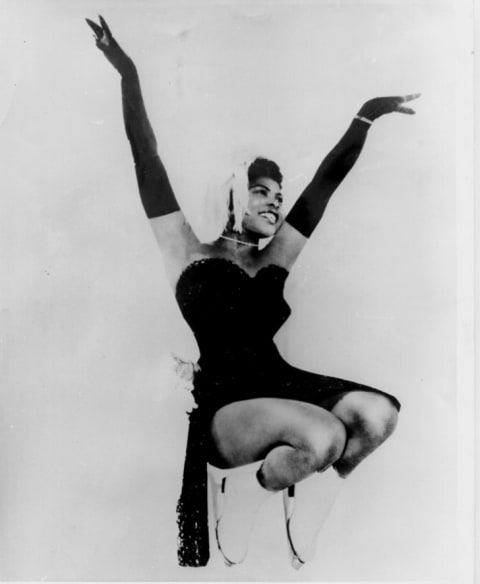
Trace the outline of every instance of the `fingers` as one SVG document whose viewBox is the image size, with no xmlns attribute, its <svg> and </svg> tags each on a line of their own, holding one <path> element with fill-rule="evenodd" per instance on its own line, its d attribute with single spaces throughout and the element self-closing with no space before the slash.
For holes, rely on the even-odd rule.
<svg viewBox="0 0 480 584">
<path fill-rule="evenodd" d="M 113 37 L 109 27 L 104 19 L 101 15 L 99 15 L 99 19 L 105 33 L 108 39 L 111 40 Z"/>
<path fill-rule="evenodd" d="M 412 94 L 406 95 L 401 97 L 402 103 L 408 102 L 415 99 L 419 98 L 421 95 L 421 93 L 414 93 L 416 94 Z"/>
<path fill-rule="evenodd" d="M 399 106 L 398 106 L 395 111 L 400 113 L 412 115 L 416 113 L 413 109 L 407 107 Z"/>
<path fill-rule="evenodd" d="M 414 94 L 410 94 L 402 96 L 395 98 L 395 104 L 394 111 L 405 114 L 412 115 L 416 113 L 412 108 L 406 107 L 403 104 L 413 100 L 419 98 L 421 94 L 419 92 Z"/>
<path fill-rule="evenodd" d="M 91 28 L 94 31 L 97 43 L 97 47 L 102 48 L 101 46 L 108 47 L 113 39 L 113 37 L 109 27 L 103 17 L 99 14 L 100 25 L 91 20 L 86 18 L 87 23 Z"/>
<path fill-rule="evenodd" d="M 103 33 L 102 27 L 101 27 L 90 19 L 87 18 L 85 19 L 87 23 L 91 28 L 95 34 L 98 40 L 102 37 Z"/>
<path fill-rule="evenodd" d="M 421 93 L 414 93 L 416 94 L 411 94 L 399 97 L 397 100 L 397 104 L 395 110 L 400 113 L 411 115 L 415 115 L 415 111 L 411 108 L 403 106 L 402 104 L 409 102 L 420 97 Z"/>
</svg>

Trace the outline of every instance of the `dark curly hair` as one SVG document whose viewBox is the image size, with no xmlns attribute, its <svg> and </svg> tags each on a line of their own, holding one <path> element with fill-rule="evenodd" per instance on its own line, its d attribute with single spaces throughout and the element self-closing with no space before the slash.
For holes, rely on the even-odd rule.
<svg viewBox="0 0 480 584">
<path fill-rule="evenodd" d="M 248 169 L 248 176 L 249 184 L 260 178 L 269 178 L 277 182 L 281 186 L 283 179 L 279 166 L 274 161 L 261 157 L 257 157 L 250 165 Z"/>
</svg>

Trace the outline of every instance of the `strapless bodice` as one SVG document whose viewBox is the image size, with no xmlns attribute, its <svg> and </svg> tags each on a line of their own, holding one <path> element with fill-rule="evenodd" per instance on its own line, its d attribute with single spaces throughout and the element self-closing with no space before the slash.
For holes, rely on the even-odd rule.
<svg viewBox="0 0 480 584">
<path fill-rule="evenodd" d="M 238 265 L 229 260 L 221 258 L 209 258 L 195 261 L 188 266 L 181 275 L 176 286 L 176 296 L 181 312 L 195 335 L 201 353 L 200 364 L 203 368 L 208 365 L 215 366 L 216 370 L 235 365 L 253 365 L 277 352 L 272 338 L 290 314 L 290 309 L 283 296 L 284 284 L 288 274 L 288 270 L 276 265 L 270 265 L 262 268 L 252 277 Z"/>
</svg>

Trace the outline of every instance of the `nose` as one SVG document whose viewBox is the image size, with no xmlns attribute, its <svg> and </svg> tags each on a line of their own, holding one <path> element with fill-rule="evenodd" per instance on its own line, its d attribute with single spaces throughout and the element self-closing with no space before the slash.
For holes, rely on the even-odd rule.
<svg viewBox="0 0 480 584">
<path fill-rule="evenodd" d="M 282 201 L 280 200 L 275 196 L 273 196 L 270 201 L 269 204 L 274 208 L 278 210 L 281 206 L 282 205 Z"/>
</svg>

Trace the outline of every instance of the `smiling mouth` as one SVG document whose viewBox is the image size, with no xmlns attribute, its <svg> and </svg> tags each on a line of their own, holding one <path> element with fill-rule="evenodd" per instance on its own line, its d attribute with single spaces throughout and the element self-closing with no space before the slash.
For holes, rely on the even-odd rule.
<svg viewBox="0 0 480 584">
<path fill-rule="evenodd" d="M 261 216 L 267 220 L 271 225 L 275 225 L 278 219 L 278 217 L 275 213 L 271 212 L 264 212 L 259 214 Z"/>
</svg>

